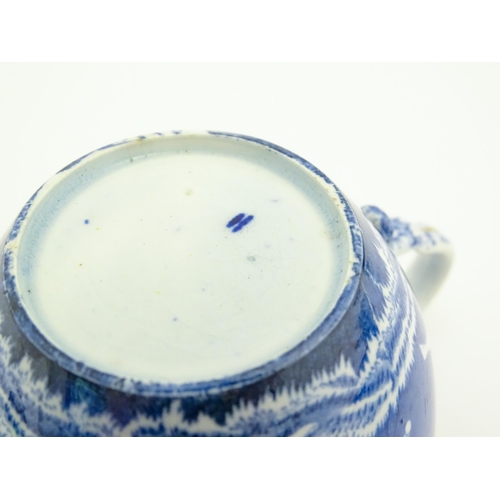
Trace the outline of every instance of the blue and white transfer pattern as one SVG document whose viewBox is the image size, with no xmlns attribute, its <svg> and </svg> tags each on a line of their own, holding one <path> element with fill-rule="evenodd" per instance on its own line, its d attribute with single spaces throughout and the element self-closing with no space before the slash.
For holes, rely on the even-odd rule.
<svg viewBox="0 0 500 500">
<path fill-rule="evenodd" d="M 306 358 L 274 375 L 271 381 L 214 396 L 178 398 L 145 398 L 102 388 L 64 372 L 45 358 L 36 355 L 34 348 L 20 349 L 6 325 L 8 311 L 1 311 L 0 343 L 0 435 L 38 435 L 141 435 L 246 436 L 250 435 L 305 436 L 371 436 L 382 434 L 390 426 L 395 427 L 400 436 L 410 433 L 427 434 L 432 430 L 432 398 L 426 383 L 412 384 L 412 408 L 405 408 L 401 400 L 410 379 L 419 375 L 414 373 L 413 366 L 418 357 L 419 370 L 425 371 L 429 363 L 421 324 L 411 292 L 392 254 L 380 237 L 365 222 L 364 239 L 371 238 L 371 244 L 365 246 L 365 264 L 360 287 L 353 305 L 335 331 Z M 305 377 L 307 360 L 313 359 L 318 368 Z M 421 406 L 429 408 L 427 416 L 417 409 Z M 424 405 L 417 404 L 419 399 L 426 400 Z M 335 349 L 328 352 L 334 343 Z"/>
<path fill-rule="evenodd" d="M 387 214 L 377 207 L 369 205 L 362 208 L 363 213 L 380 233 L 387 244 L 395 255 L 400 255 L 412 249 L 418 249 L 420 252 L 427 253 L 434 251 L 437 247 L 449 245 L 449 241 L 436 229 L 427 225 L 415 223 L 409 223 L 398 218 L 389 218 Z"/>
<path fill-rule="evenodd" d="M 46 356 L 26 338 L 17 325 L 16 312 L 5 298 L 5 278 L 2 267 L 0 302 L 0 436 L 386 436 L 431 435 L 433 431 L 433 394 L 431 365 L 419 310 L 411 289 L 393 254 L 379 233 L 360 211 L 352 206 L 356 219 L 351 221 L 354 243 L 359 245 L 362 237 L 364 260 L 355 264 L 360 277 L 345 303 L 328 330 L 313 348 L 298 358 L 287 360 L 239 384 L 223 386 L 214 392 L 197 389 L 184 394 L 141 393 L 140 385 L 104 386 L 66 369 Z M 373 206 L 364 211 L 390 244 L 400 227 Z M 402 229 L 400 241 L 411 241 L 406 236 L 414 233 Z"/>
</svg>

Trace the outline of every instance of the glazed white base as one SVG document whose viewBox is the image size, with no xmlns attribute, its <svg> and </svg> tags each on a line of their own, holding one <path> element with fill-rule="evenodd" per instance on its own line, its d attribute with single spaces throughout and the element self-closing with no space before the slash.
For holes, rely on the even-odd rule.
<svg viewBox="0 0 500 500">
<path fill-rule="evenodd" d="M 196 139 L 170 137 L 154 139 L 154 149 L 134 145 L 127 154 L 100 153 L 95 160 L 67 172 L 36 212 L 23 238 L 23 249 L 20 254 L 20 283 L 30 315 L 48 339 L 67 354 L 101 371 L 148 382 L 185 383 L 224 377 L 254 368 L 283 354 L 313 332 L 333 307 L 344 285 L 349 260 L 345 229 L 334 200 L 328 194 L 323 181 L 293 161 L 262 146 L 234 140 L 208 137 Z M 237 232 L 226 224 L 239 213 L 255 217 Z"/>
</svg>

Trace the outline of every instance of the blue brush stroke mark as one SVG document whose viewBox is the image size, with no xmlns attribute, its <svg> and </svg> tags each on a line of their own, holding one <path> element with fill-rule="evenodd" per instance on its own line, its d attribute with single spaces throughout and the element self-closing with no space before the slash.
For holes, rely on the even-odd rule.
<svg viewBox="0 0 500 500">
<path fill-rule="evenodd" d="M 243 213 L 241 213 L 237 215 L 227 223 L 226 227 L 229 228 L 233 227 L 235 225 L 241 221 L 245 216 L 245 214 Z"/>
<path fill-rule="evenodd" d="M 85 219 L 84 223 L 87 225 L 89 224 L 89 219 Z"/>
<path fill-rule="evenodd" d="M 254 219 L 254 217 L 253 215 L 249 215 L 244 219 L 235 227 L 233 228 L 232 232 L 234 233 L 240 231 L 240 230 Z"/>
</svg>

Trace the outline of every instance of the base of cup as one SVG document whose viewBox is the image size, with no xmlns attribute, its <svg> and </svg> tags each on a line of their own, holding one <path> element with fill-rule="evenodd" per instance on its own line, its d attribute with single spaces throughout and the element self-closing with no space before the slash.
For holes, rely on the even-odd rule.
<svg viewBox="0 0 500 500">
<path fill-rule="evenodd" d="M 96 151 L 60 172 L 39 191 L 16 232 L 15 275 L 20 298 L 30 320 L 44 340 L 73 361 L 99 372 L 145 384 L 179 385 L 224 379 L 259 368 L 284 356 L 317 332 L 333 311 L 352 279 L 354 258 L 351 223 L 346 215 L 346 206 L 334 185 L 305 161 L 273 145 L 245 137 L 222 134 L 176 134 L 142 137 Z"/>
</svg>

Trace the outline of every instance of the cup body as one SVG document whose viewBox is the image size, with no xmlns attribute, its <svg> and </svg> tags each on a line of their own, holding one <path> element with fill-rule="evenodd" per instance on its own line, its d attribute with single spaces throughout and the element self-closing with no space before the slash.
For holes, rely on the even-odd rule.
<svg viewBox="0 0 500 500">
<path fill-rule="evenodd" d="M 51 345 L 30 318 L 16 290 L 15 277 L 12 272 L 12 245 L 23 222 L 30 215 L 31 199 L 2 242 L 0 306 L 0 435 L 34 436 L 426 436 L 434 434 L 434 399 L 431 362 L 420 312 L 412 291 L 396 259 L 377 231 L 356 206 L 345 199 L 339 191 L 348 219 L 354 251 L 351 276 L 333 311 L 314 333 L 289 352 L 257 369 L 203 384 L 155 385 L 126 380 L 93 370 Z M 298 160 L 316 175 L 326 179 L 315 167 L 285 150 L 256 139 L 234 136 L 243 141 L 256 141 Z"/>
</svg>

